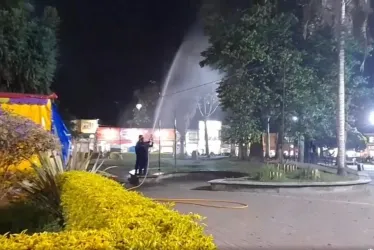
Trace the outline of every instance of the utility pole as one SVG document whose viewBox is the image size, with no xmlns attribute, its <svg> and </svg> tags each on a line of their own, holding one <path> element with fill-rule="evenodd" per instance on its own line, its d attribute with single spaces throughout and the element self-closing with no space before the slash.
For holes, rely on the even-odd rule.
<svg viewBox="0 0 374 250">
<path fill-rule="evenodd" d="M 174 166 L 176 169 L 177 165 L 177 124 L 176 113 L 176 109 L 174 112 Z"/>
<path fill-rule="evenodd" d="M 159 138 L 159 145 L 158 162 L 158 171 L 160 174 L 161 170 L 161 119 L 162 118 L 158 117 L 159 121 L 158 122 Z M 159 87 L 159 105 L 161 105 L 162 99 L 163 98 L 162 95 L 162 89 L 161 89 L 162 87 L 160 82 Z M 160 108 L 162 108 L 161 106 Z"/>
<path fill-rule="evenodd" d="M 158 161 L 158 172 L 161 172 L 161 164 L 160 166 L 161 162 L 161 119 L 159 119 L 158 125 L 159 129 L 158 127 L 159 133 L 159 146 Z"/>
<path fill-rule="evenodd" d="M 270 138 L 270 116 L 268 116 L 267 121 L 267 138 L 266 153 L 266 157 L 270 159 L 270 141 L 271 143 Z"/>
<path fill-rule="evenodd" d="M 282 110 L 281 127 L 281 133 L 280 140 L 281 144 L 280 147 L 281 151 L 280 158 L 281 163 L 283 163 L 284 145 L 284 139 L 285 121 L 285 100 L 286 96 L 285 85 L 285 72 L 286 62 L 284 62 L 283 73 L 282 88 L 283 86 L 282 101 Z"/>
</svg>

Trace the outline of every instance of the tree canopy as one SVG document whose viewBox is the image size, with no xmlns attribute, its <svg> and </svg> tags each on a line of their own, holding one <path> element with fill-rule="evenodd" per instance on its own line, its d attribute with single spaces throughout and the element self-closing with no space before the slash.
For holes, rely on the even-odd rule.
<svg viewBox="0 0 374 250">
<path fill-rule="evenodd" d="M 31 4 L 26 1 L 12 1 L 8 0 L 0 2 L 0 89 L 3 91 L 27 93 L 36 93 L 47 94 L 50 90 L 51 83 L 53 82 L 57 65 L 58 45 L 57 32 L 59 23 L 59 19 L 56 8 L 46 7 L 41 16 L 36 16 Z"/>
<path fill-rule="evenodd" d="M 133 104 L 132 112 L 133 114 L 132 119 L 127 121 L 127 123 L 130 127 L 134 126 L 141 127 L 152 127 L 152 124 L 154 121 L 155 110 L 159 99 L 160 93 L 160 88 L 158 84 L 154 81 L 150 81 L 150 85 L 142 89 L 139 89 L 134 92 L 134 98 L 135 102 Z M 137 107 L 138 104 L 142 105 Z"/>
<path fill-rule="evenodd" d="M 323 144 L 327 145 L 326 139 L 335 137 L 338 60 L 337 44 L 331 27 L 324 27 L 315 31 L 314 36 L 307 40 L 303 36 L 304 26 L 300 20 L 300 14 L 296 5 L 293 10 L 283 11 L 275 1 L 260 1 L 263 3 L 253 4 L 250 8 L 240 9 L 223 14 L 219 11 L 215 10 L 211 3 L 204 7 L 208 14 L 205 19 L 206 31 L 209 37 L 210 46 L 202 54 L 205 59 L 201 62 L 202 66 L 208 65 L 224 72 L 226 76 L 219 86 L 218 92 L 222 108 L 227 111 L 229 128 L 225 132 L 226 138 L 237 143 L 247 143 L 258 139 L 257 135 L 264 131 L 268 116 L 272 121 L 272 131 L 293 134 L 300 133 Z M 347 58 L 346 63 L 347 95 L 346 108 L 348 115 L 347 123 L 354 134 L 357 114 L 370 101 L 373 91 L 366 78 L 361 75 L 359 70 L 365 50 L 349 35 L 346 45 Z M 284 129 L 282 129 L 282 112 L 284 107 Z M 291 120 L 292 116 L 298 116 L 297 122 Z"/>
</svg>

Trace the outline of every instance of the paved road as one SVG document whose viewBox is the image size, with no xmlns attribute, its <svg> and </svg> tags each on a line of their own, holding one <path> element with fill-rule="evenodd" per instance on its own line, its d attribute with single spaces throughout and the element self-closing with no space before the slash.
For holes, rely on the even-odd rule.
<svg viewBox="0 0 374 250">
<path fill-rule="evenodd" d="M 185 213 L 190 212 L 199 213 L 206 217 L 207 231 L 214 236 L 219 249 L 353 249 L 365 249 L 374 248 L 374 197 L 370 192 L 362 193 L 328 194 L 317 195 L 317 194 L 284 195 L 272 193 L 228 192 L 198 191 L 190 189 L 206 184 L 202 182 L 193 182 L 169 183 L 140 190 L 147 196 L 158 198 L 190 198 L 232 200 L 240 201 L 249 204 L 249 208 L 240 210 L 218 209 L 186 205 L 177 205 L 177 209 Z"/>
<path fill-rule="evenodd" d="M 372 164 L 364 164 L 364 168 L 365 170 L 369 175 L 372 179 L 373 181 L 368 185 L 370 185 L 374 186 L 374 165 Z"/>
</svg>

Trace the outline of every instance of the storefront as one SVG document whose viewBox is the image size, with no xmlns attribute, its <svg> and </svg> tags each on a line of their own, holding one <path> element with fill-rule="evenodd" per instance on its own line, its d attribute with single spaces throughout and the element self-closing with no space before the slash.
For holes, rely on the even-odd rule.
<svg viewBox="0 0 374 250">
<path fill-rule="evenodd" d="M 138 139 L 139 135 L 143 135 L 145 138 L 145 140 L 149 140 L 151 136 L 153 136 L 154 145 L 151 151 L 161 151 L 161 153 L 172 153 L 175 139 L 174 133 L 174 129 L 164 129 L 153 131 L 155 133 L 152 134 L 152 129 L 136 128 L 127 128 L 105 127 L 99 127 L 97 131 L 96 135 L 98 150 L 106 152 L 110 151 L 133 152 L 135 146 Z"/>
</svg>

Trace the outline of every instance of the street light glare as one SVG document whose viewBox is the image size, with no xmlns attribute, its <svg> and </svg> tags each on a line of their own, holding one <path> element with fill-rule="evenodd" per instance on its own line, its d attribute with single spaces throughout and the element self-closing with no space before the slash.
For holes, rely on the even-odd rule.
<svg viewBox="0 0 374 250">
<path fill-rule="evenodd" d="M 294 122 L 298 121 L 298 117 L 294 116 L 293 115 L 292 119 Z"/>
<path fill-rule="evenodd" d="M 369 115 L 369 121 L 373 126 L 374 124 L 374 111 L 372 111 Z"/>
<path fill-rule="evenodd" d="M 136 103 L 136 107 L 139 111 L 142 107 L 142 104 L 138 103 L 137 105 Z"/>
</svg>

